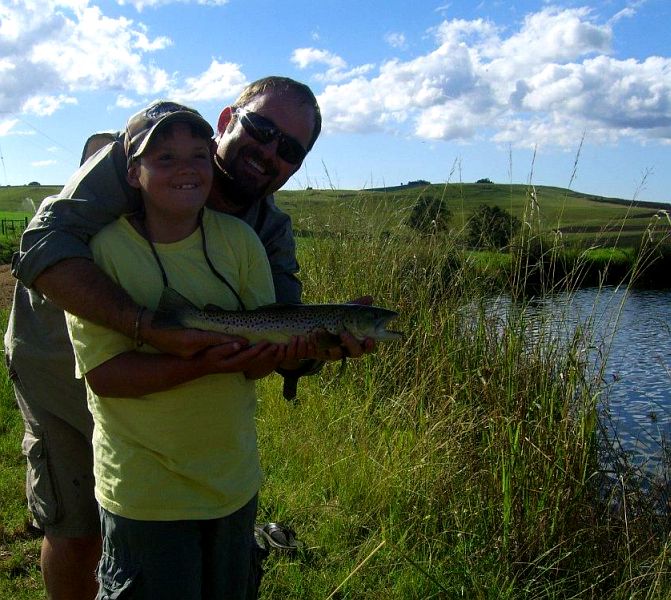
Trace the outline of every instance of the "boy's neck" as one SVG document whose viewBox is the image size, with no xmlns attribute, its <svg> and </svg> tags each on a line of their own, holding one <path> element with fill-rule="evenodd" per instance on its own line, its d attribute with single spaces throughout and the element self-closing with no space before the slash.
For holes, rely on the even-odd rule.
<svg viewBox="0 0 671 600">
<path fill-rule="evenodd" d="M 146 236 L 151 241 L 157 243 L 171 243 L 180 241 L 190 236 L 199 227 L 199 219 L 198 214 L 192 216 L 167 218 L 163 215 L 154 215 L 149 212 L 146 212 L 139 217 L 134 225 L 142 235 Z"/>
</svg>

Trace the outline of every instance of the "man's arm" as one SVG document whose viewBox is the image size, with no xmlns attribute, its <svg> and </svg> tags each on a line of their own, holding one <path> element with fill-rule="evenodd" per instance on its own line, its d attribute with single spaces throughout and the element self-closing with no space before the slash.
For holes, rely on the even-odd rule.
<svg viewBox="0 0 671 600">
<path fill-rule="evenodd" d="M 125 178 L 126 168 L 125 152 L 118 141 L 102 149 L 73 175 L 59 195 L 46 199 L 22 236 L 20 248 L 13 258 L 12 272 L 26 287 L 33 287 L 60 308 L 131 337 L 135 336 L 136 322 L 140 307 L 100 269 L 92 261 L 92 255 L 88 245 L 90 238 L 106 225 L 125 213 L 131 212 L 139 206 L 137 191 L 128 185 Z M 194 330 L 173 331 L 169 330 L 156 330 L 151 327 L 152 312 L 144 310 L 139 331 L 142 339 L 161 351 L 187 357 L 210 345 L 229 342 L 231 337 Z"/>
<path fill-rule="evenodd" d="M 27 287 L 32 287 L 34 281 L 43 270 L 63 260 L 70 258 L 91 258 L 88 242 L 94 234 L 121 215 L 137 209 L 139 202 L 137 191 L 130 187 L 125 179 L 125 154 L 120 143 L 116 142 L 107 146 L 79 169 L 70 179 L 58 195 L 45 199 L 23 234 L 19 250 L 14 256 L 12 262 L 12 273 Z"/>
<path fill-rule="evenodd" d="M 163 352 L 177 356 L 187 358 L 212 345 L 226 344 L 234 341 L 245 343 L 244 339 L 219 333 L 190 329 L 179 330 L 157 329 L 151 326 L 153 312 L 147 309 L 140 311 L 140 307 L 131 297 L 91 260 L 80 258 L 72 258 L 60 262 L 46 269 L 35 281 L 35 289 L 60 308 L 87 320 L 144 342 Z M 139 314 L 141 321 L 136 322 Z"/>
<path fill-rule="evenodd" d="M 45 297 L 60 308 L 85 319 L 132 337 L 134 336 L 135 320 L 139 307 L 124 290 L 111 279 L 91 260 L 84 258 L 68 258 L 48 267 L 35 279 L 33 287 Z"/>
</svg>

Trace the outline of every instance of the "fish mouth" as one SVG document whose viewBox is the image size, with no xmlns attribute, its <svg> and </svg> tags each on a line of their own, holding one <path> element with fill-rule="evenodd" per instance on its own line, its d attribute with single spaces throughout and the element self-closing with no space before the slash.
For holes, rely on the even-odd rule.
<svg viewBox="0 0 671 600">
<path fill-rule="evenodd" d="M 374 330 L 375 332 L 375 338 L 381 340 L 388 340 L 401 339 L 404 337 L 404 333 L 396 330 L 387 329 L 387 326 L 391 320 L 396 318 L 398 316 L 397 312 L 392 314 L 383 316 L 376 321 Z"/>
<path fill-rule="evenodd" d="M 375 332 L 375 338 L 379 340 L 391 340 L 400 339 L 404 338 L 404 333 L 399 331 L 387 329 L 384 327 L 380 328 L 377 328 Z"/>
</svg>

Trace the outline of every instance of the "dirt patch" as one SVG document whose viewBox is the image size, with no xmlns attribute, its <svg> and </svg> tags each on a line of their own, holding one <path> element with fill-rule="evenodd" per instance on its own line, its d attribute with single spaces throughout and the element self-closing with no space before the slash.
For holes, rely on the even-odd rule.
<svg viewBox="0 0 671 600">
<path fill-rule="evenodd" d="M 0 309 L 7 309 L 11 308 L 16 280 L 11 273 L 9 264 L 0 265 Z"/>
</svg>

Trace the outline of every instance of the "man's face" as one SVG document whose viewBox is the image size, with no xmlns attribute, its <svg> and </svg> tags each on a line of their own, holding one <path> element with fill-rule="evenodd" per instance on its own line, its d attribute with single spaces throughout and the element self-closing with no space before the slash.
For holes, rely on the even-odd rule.
<svg viewBox="0 0 671 600">
<path fill-rule="evenodd" d="M 301 163 L 293 164 L 280 157 L 277 152 L 279 140 L 276 138 L 265 144 L 258 142 L 245 131 L 238 115 L 232 114 L 222 134 L 220 130 L 216 148 L 215 171 L 219 190 L 225 194 L 227 203 L 243 207 L 279 190 L 300 167 Z M 271 121 L 279 131 L 297 141 L 303 148 L 307 148 L 310 141 L 314 124 L 314 115 L 313 108 L 306 104 L 300 102 L 291 94 L 280 94 L 270 91 L 256 97 L 243 108 L 247 111 L 260 115 Z"/>
</svg>

